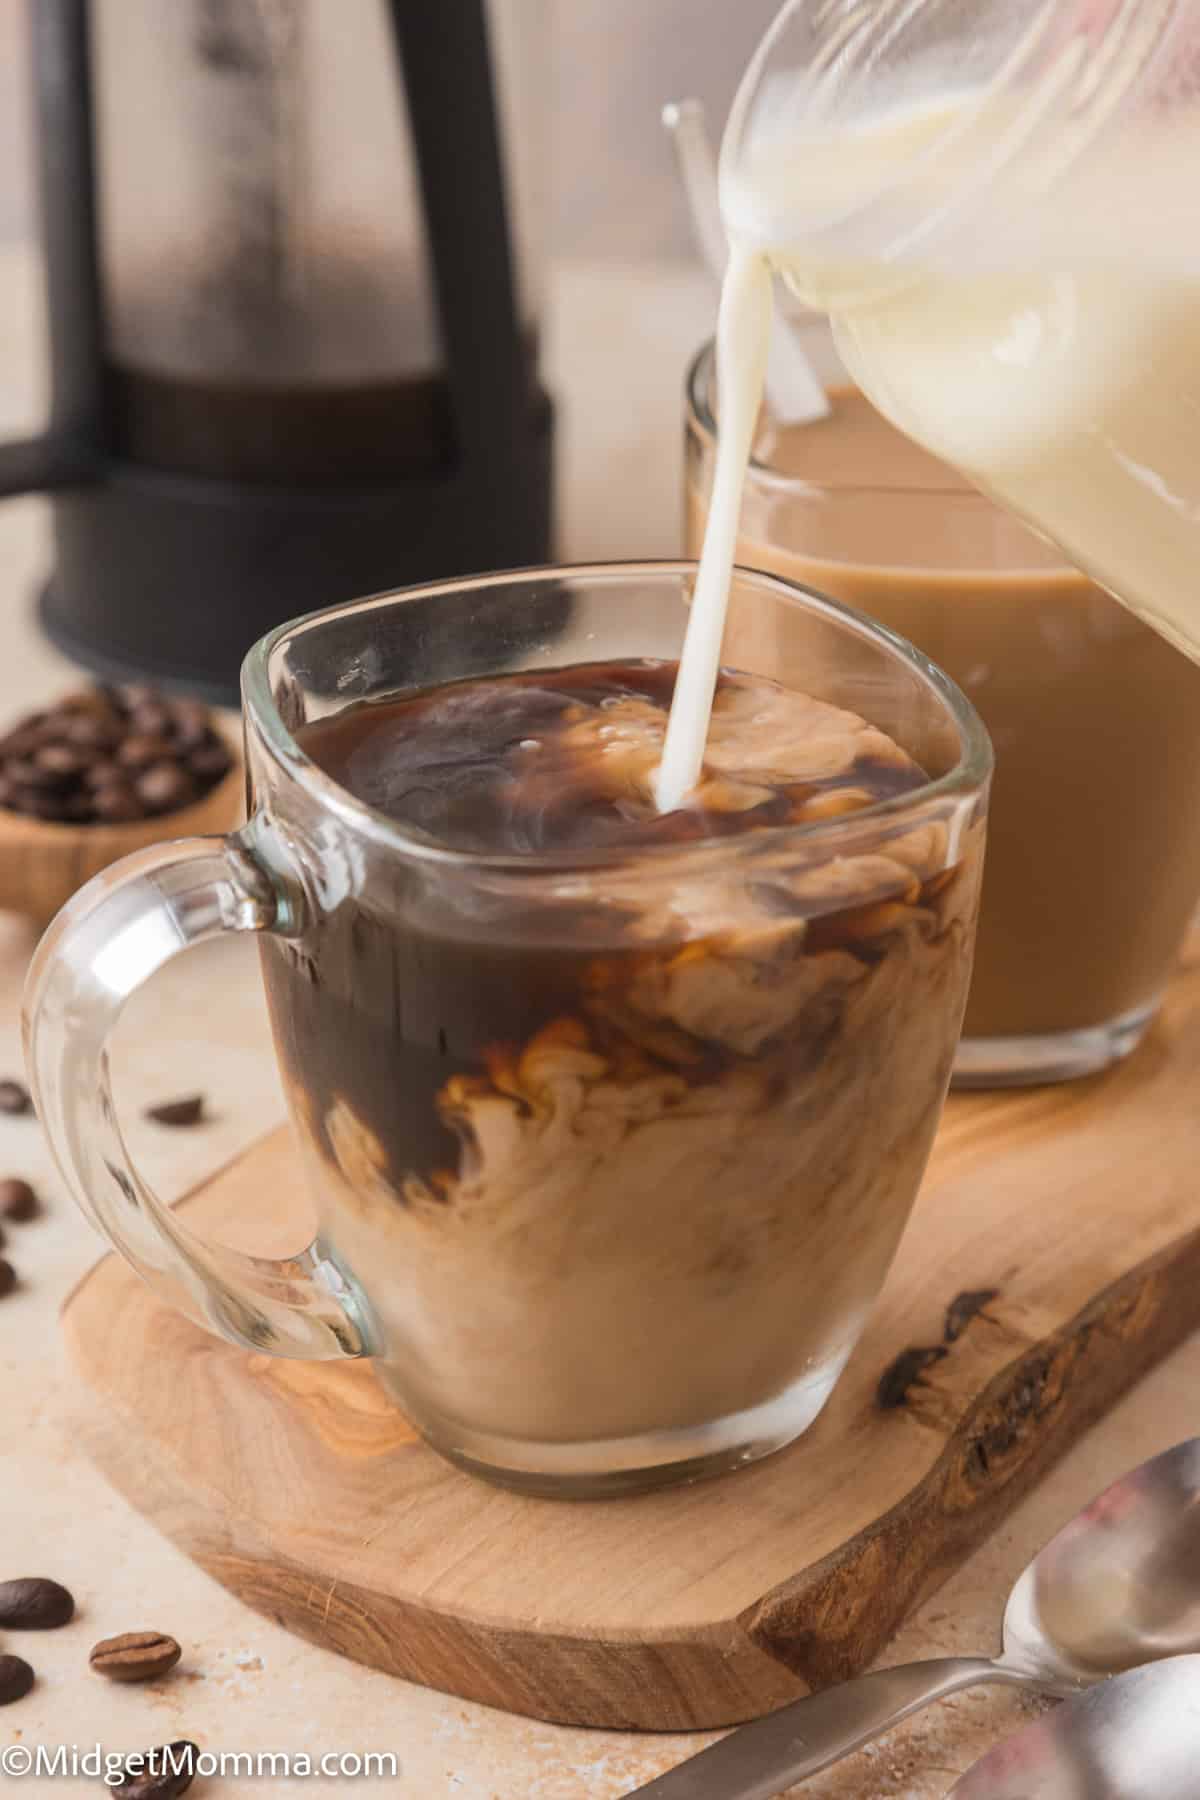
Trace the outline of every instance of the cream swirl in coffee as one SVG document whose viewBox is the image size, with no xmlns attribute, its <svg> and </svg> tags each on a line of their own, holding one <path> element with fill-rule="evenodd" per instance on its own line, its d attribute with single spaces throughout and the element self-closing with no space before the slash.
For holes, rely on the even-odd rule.
<svg viewBox="0 0 1200 1800">
<path fill-rule="evenodd" d="M 353 894 L 299 945 L 275 938 L 263 944 L 270 1001 L 294 1107 L 326 1190 L 327 1238 L 347 1266 L 368 1269 L 384 1232 L 396 1247 L 388 1285 L 372 1295 L 398 1398 L 418 1423 L 437 1418 L 541 1443 L 620 1439 L 768 1409 L 807 1382 L 826 1395 L 904 1226 L 938 1117 L 961 1017 L 978 886 L 980 825 L 951 847 L 942 824 L 890 817 L 885 803 L 925 787 L 925 774 L 888 736 L 857 716 L 755 676 L 721 674 L 702 780 L 686 807 L 661 815 L 652 792 L 676 667 L 631 661 L 468 681 L 396 701 L 352 708 L 299 734 L 308 756 L 431 851 L 384 889 Z M 869 846 L 831 851 L 827 827 L 882 807 Z M 450 850 L 471 859 L 472 883 L 457 882 Z M 540 887 L 524 913 L 519 898 L 536 865 Z"/>
</svg>

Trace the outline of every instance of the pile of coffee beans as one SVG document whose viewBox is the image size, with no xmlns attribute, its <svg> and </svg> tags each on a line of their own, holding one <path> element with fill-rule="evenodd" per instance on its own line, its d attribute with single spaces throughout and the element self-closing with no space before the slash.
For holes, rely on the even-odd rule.
<svg viewBox="0 0 1200 1800">
<path fill-rule="evenodd" d="M 128 823 L 171 813 L 202 798 L 226 776 L 232 764 L 231 752 L 215 729 L 208 709 L 196 700 L 170 698 L 147 686 L 97 686 L 68 695 L 52 706 L 26 716 L 0 738 L 0 808 L 47 821 L 84 825 Z"/>
</svg>

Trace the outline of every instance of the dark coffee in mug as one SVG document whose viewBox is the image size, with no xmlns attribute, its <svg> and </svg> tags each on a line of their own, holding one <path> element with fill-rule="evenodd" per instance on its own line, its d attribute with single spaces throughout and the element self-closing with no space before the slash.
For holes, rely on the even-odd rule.
<svg viewBox="0 0 1200 1800">
<path fill-rule="evenodd" d="M 864 853 L 739 861 L 728 853 L 783 828 L 836 821 L 915 794 L 929 778 L 893 740 L 855 715 L 760 678 L 727 671 L 719 683 L 703 783 L 688 807 L 660 816 L 652 795 L 676 665 L 639 659 L 462 681 L 407 697 L 356 705 L 298 731 L 299 746 L 333 780 L 426 846 L 436 875 L 428 884 L 406 866 L 348 896 L 298 941 L 263 940 L 267 992 L 291 1103 L 331 1185 L 345 1198 L 326 1228 L 340 1261 L 367 1268 L 382 1237 L 395 1274 L 373 1303 L 387 1342 L 383 1368 L 404 1368 L 402 1403 L 437 1441 L 447 1419 L 541 1445 L 701 1430 L 705 1422 L 795 1403 L 798 1388 L 822 1400 L 843 1364 L 903 1226 L 948 1078 L 967 978 L 978 869 L 973 854 L 947 868 L 944 834 L 902 818 Z M 522 907 L 523 861 L 566 855 L 552 892 Z M 702 879 L 678 855 L 711 840 L 722 866 Z M 474 860 L 469 888 L 436 873 L 443 850 Z"/>
</svg>

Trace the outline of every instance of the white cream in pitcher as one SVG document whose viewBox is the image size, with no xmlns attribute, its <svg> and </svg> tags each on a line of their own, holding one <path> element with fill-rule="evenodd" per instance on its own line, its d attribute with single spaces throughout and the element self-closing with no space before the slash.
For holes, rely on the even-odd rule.
<svg viewBox="0 0 1200 1800">
<path fill-rule="evenodd" d="M 840 352 L 857 384 L 896 425 L 1055 541 L 1067 556 L 1194 659 L 1200 660 L 1200 239 L 1194 220 L 1200 174 L 1200 118 L 1149 111 L 1136 128 L 1055 169 L 1055 182 L 1021 191 L 1032 178 L 1003 166 L 1017 115 L 963 98 L 909 106 L 859 128 L 758 133 L 724 154 L 722 205 L 733 248 L 719 336 L 719 375 L 723 417 L 752 418 L 760 405 L 766 310 L 760 302 L 773 266 L 802 300 L 830 314 Z M 692 636 L 718 642 L 746 458 L 742 437 L 723 431 Z M 907 247 L 884 260 L 830 255 L 824 227 L 876 198 L 902 168 L 913 227 Z M 691 682 L 680 681 L 675 758 L 664 756 L 659 804 L 678 804 L 697 779 L 704 738 L 696 701 L 709 676 L 698 650 Z M 959 191 L 964 144 L 973 167 L 987 167 L 986 232 L 952 234 L 948 243 L 920 227 L 977 198 Z"/>
</svg>

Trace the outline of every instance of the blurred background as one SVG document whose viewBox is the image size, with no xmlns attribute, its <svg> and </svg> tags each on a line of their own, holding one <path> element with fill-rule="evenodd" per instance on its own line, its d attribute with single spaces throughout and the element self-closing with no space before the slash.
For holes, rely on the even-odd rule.
<svg viewBox="0 0 1200 1800">
<path fill-rule="evenodd" d="M 0 0 L 0 490 L 49 495 L 7 500 L 0 514 L 0 565 L 22 571 L 0 596 L 10 626 L 34 610 L 57 649 L 103 676 L 158 678 L 213 700 L 232 701 L 241 653 L 270 623 L 352 595 L 460 572 L 545 561 L 680 554 L 683 376 L 716 317 L 713 281 L 699 266 L 661 110 L 667 101 L 699 97 L 715 140 L 746 62 L 778 6 L 770 0 L 487 0 L 507 166 L 500 177 L 476 122 L 490 107 L 486 73 L 469 78 L 479 34 L 471 0 L 428 9 L 367 0 Z M 42 91 L 69 97 L 51 130 L 35 131 L 30 44 L 58 40 L 71 18 L 90 20 L 91 48 L 74 59 L 91 77 L 98 158 L 94 181 L 79 173 L 80 81 L 55 78 Z M 36 142 L 57 145 L 57 210 L 49 310 L 39 249 Z M 489 236 L 500 178 L 507 185 L 516 286 L 502 273 L 504 237 Z M 86 200 L 98 203 L 99 308 L 92 308 Z M 28 461 L 5 444 L 38 434 L 49 417 L 55 436 Z"/>
<path fill-rule="evenodd" d="M 779 6 L 774 0 L 618 0 L 551 0 L 548 193 L 549 247 L 554 255 L 611 260 L 688 257 L 692 250 L 658 116 L 664 100 L 694 93 L 706 102 L 715 121 L 723 117 L 742 67 Z M 32 224 L 28 97 L 25 76 L 26 10 L 38 0 L 0 0 L 0 241 L 30 231 Z M 341 0 L 348 21 L 362 0 Z"/>
</svg>

